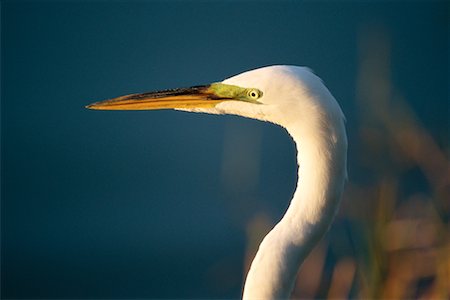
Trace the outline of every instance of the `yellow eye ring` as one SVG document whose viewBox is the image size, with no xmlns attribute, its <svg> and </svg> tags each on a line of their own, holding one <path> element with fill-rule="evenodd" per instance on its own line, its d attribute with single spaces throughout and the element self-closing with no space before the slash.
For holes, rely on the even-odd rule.
<svg viewBox="0 0 450 300">
<path fill-rule="evenodd" d="M 260 91 L 256 89 L 252 89 L 250 90 L 249 90 L 247 94 L 249 98 L 255 100 L 259 98 L 260 98 Z"/>
</svg>

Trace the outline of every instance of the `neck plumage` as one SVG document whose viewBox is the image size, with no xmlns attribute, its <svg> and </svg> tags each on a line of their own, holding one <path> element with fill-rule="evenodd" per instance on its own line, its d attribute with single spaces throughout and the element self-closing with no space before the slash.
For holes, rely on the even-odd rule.
<svg viewBox="0 0 450 300">
<path fill-rule="evenodd" d="M 288 299 L 293 288 L 298 270 L 302 262 L 328 229 L 337 211 L 346 177 L 346 159 L 347 143 L 343 119 L 333 126 L 325 124 L 318 124 L 319 128 L 315 126 L 306 126 L 307 130 L 303 130 L 305 124 L 295 124 L 286 128 L 294 140 L 298 153 L 297 158 L 299 166 L 297 188 L 289 207 L 281 221 L 272 229 L 262 242 L 249 270 L 244 288 L 243 299 L 250 300 L 265 299 Z M 320 132 L 320 134 L 311 134 L 311 132 Z"/>
</svg>

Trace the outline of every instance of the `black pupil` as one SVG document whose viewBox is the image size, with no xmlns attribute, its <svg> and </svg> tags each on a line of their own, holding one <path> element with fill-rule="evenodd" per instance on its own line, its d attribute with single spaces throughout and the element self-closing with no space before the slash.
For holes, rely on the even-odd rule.
<svg viewBox="0 0 450 300">
<path fill-rule="evenodd" d="M 252 97 L 255 97 L 256 95 L 255 91 L 254 93 L 253 91 L 251 94 Z"/>
</svg>

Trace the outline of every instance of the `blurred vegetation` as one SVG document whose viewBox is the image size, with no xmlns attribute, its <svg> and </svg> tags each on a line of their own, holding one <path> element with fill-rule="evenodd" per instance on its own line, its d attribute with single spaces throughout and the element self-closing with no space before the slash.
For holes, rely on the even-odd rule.
<svg viewBox="0 0 450 300">
<path fill-rule="evenodd" d="M 361 32 L 359 42 L 359 66 L 357 82 L 357 101 L 359 124 L 357 139 L 350 139 L 350 147 L 354 147 L 358 156 L 349 157 L 369 175 L 365 179 L 352 178 L 351 171 L 339 214 L 330 231 L 310 255 L 301 268 L 292 298 L 311 299 L 450 299 L 450 232 L 449 228 L 450 204 L 450 170 L 448 140 L 436 141 L 420 123 L 410 106 L 393 84 L 390 75 L 390 54 L 389 35 L 381 28 L 370 28 Z M 259 214 L 248 225 L 248 253 L 244 272 L 246 273 L 260 241 L 273 225 L 269 217 Z M 416 184 L 422 188 L 410 187 Z"/>
</svg>

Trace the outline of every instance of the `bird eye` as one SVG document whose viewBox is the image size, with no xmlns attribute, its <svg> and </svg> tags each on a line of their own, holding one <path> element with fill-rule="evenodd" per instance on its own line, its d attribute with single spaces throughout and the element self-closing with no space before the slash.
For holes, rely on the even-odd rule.
<svg viewBox="0 0 450 300">
<path fill-rule="evenodd" d="M 255 89 L 252 89 L 248 91 L 248 97 L 254 100 L 258 99 L 260 96 L 260 91 Z"/>
</svg>

